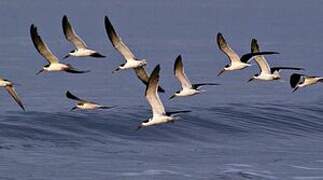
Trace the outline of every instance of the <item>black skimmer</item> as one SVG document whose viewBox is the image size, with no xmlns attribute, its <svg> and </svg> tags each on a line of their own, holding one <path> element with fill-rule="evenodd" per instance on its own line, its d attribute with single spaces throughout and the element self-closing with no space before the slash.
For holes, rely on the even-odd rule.
<svg viewBox="0 0 323 180">
<path fill-rule="evenodd" d="M 166 112 L 164 106 L 161 101 L 159 97 L 157 89 L 158 89 L 159 77 L 160 66 L 158 65 L 157 64 L 149 78 L 149 79 L 145 92 L 145 96 L 152 109 L 153 115 L 152 117 L 147 120 L 142 122 L 138 128 L 139 129 L 143 127 L 167 123 L 169 122 L 173 122 L 178 118 L 173 115 L 180 113 L 184 113 L 189 112 L 191 111 L 182 111 Z"/>
<path fill-rule="evenodd" d="M 84 57 L 89 56 L 93 57 L 102 58 L 106 56 L 102 55 L 96 51 L 88 48 L 85 42 L 77 35 L 68 19 L 66 15 L 64 15 L 62 21 L 62 25 L 64 34 L 66 39 L 72 43 L 76 49 L 68 53 L 64 58 L 64 59 L 70 57 L 68 56 Z"/>
<path fill-rule="evenodd" d="M 64 64 L 59 62 L 58 58 L 53 54 L 47 46 L 42 40 L 37 31 L 37 27 L 36 26 L 32 24 L 30 28 L 30 32 L 32 41 L 35 47 L 40 54 L 47 60 L 49 64 L 45 65 L 37 74 L 37 75 L 44 71 L 50 72 L 54 72 L 63 71 L 70 73 L 86 73 L 90 71 L 81 71 L 76 69 L 69 64 Z"/>
<path fill-rule="evenodd" d="M 248 62 L 255 56 L 260 55 L 265 55 L 280 54 L 276 52 L 265 52 L 249 53 L 245 54 L 240 57 L 239 56 L 229 45 L 226 41 L 221 33 L 218 33 L 217 36 L 217 41 L 216 39 L 219 48 L 228 58 L 230 60 L 230 64 L 226 65 L 219 73 L 218 76 L 219 76 L 226 71 L 229 71 L 240 70 L 248 67 L 252 65 Z"/>
<path fill-rule="evenodd" d="M 248 82 L 252 81 L 253 80 L 260 80 L 267 81 L 280 80 L 281 78 L 280 73 L 279 75 L 280 70 L 304 70 L 303 68 L 287 67 L 270 67 L 266 59 L 263 55 L 259 55 L 254 57 L 257 64 L 260 70 L 260 72 L 259 74 L 255 74 Z M 251 46 L 251 52 L 254 53 L 260 52 L 260 49 L 256 39 L 252 39 Z"/>
<path fill-rule="evenodd" d="M 76 106 L 71 109 L 71 111 L 75 110 L 76 109 L 87 110 L 104 109 L 110 109 L 116 107 L 114 106 L 107 106 L 101 105 L 97 103 L 81 99 L 78 97 L 72 94 L 71 92 L 67 91 L 66 93 L 66 97 L 75 101 L 77 101 Z"/>
<path fill-rule="evenodd" d="M 192 96 L 198 94 L 202 92 L 200 89 L 202 86 L 209 85 L 220 85 L 216 83 L 206 83 L 192 84 L 185 74 L 181 55 L 180 55 L 176 58 L 174 66 L 174 73 L 176 78 L 177 78 L 181 85 L 182 89 L 179 91 L 178 91 L 168 99 L 171 99 L 175 97 L 179 97 Z"/>
</svg>

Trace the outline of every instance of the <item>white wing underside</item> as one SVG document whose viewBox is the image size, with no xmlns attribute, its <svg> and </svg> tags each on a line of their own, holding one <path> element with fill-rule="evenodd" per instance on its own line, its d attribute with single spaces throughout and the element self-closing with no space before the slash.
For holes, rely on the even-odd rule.
<svg viewBox="0 0 323 180">
<path fill-rule="evenodd" d="M 190 81 L 187 77 L 184 70 L 183 64 L 181 60 L 177 61 L 176 60 L 175 69 L 175 75 L 176 77 L 179 81 L 180 82 L 183 89 L 186 88 L 191 88 L 192 86 L 192 85 Z"/>
<path fill-rule="evenodd" d="M 105 21 L 106 29 L 108 36 L 113 46 L 125 59 L 127 61 L 135 60 L 135 56 L 132 52 L 126 45 L 119 36 L 115 30 L 109 19 L 106 17 Z"/>
<path fill-rule="evenodd" d="M 152 108 L 153 116 L 158 116 L 166 114 L 164 106 L 161 101 L 157 91 L 158 90 L 158 86 L 159 76 L 158 74 L 153 74 L 150 76 L 152 76 L 150 80 L 149 79 L 148 87 L 146 91 L 145 96 L 151 107 Z"/>
<path fill-rule="evenodd" d="M 39 53 L 51 64 L 52 63 L 59 63 L 59 62 L 58 58 L 54 55 L 48 47 L 46 43 L 44 42 L 43 41 L 39 35 L 37 29 L 38 28 L 33 25 L 32 25 L 30 30 L 31 32 L 31 37 L 34 44 Z"/>
<path fill-rule="evenodd" d="M 66 39 L 72 43 L 75 47 L 75 48 L 79 49 L 83 49 L 87 48 L 87 46 L 85 42 L 77 35 L 72 26 L 68 20 L 66 16 L 64 16 L 63 19 L 63 28 Z"/>
<path fill-rule="evenodd" d="M 222 35 L 218 35 L 217 41 L 220 49 L 223 53 L 225 53 L 227 57 L 228 57 L 232 64 L 239 63 L 241 62 L 240 59 L 239 55 L 232 49 L 223 37 Z"/>
</svg>

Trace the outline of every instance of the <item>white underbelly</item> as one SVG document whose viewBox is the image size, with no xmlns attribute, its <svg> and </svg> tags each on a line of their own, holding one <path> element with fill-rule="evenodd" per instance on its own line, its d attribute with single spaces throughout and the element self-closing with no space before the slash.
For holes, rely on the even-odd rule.
<svg viewBox="0 0 323 180">
<path fill-rule="evenodd" d="M 56 63 L 52 63 L 54 64 L 50 64 L 50 66 L 44 69 L 47 71 L 62 71 L 66 69 L 67 67 L 68 69 L 68 66 L 64 64 Z"/>
<path fill-rule="evenodd" d="M 142 66 L 142 61 L 134 60 L 130 60 L 132 61 L 127 61 L 122 68 L 122 69 L 126 69 L 135 68 Z"/>
<path fill-rule="evenodd" d="M 78 108 L 86 110 L 91 110 L 99 108 L 99 105 L 95 104 L 85 103 L 82 105 L 77 105 Z"/>
<path fill-rule="evenodd" d="M 164 116 L 166 115 L 161 116 L 159 115 L 155 115 L 157 116 L 153 116 L 152 120 L 148 121 L 150 122 L 145 123 L 145 126 L 151 126 L 153 125 L 164 124 L 172 121 L 176 118 L 169 116 Z"/>
<path fill-rule="evenodd" d="M 73 53 L 70 54 L 73 56 L 82 57 L 89 56 L 97 52 L 94 51 L 89 49 L 79 49 L 77 50 Z"/>
<path fill-rule="evenodd" d="M 235 70 L 240 70 L 245 68 L 251 65 L 244 63 L 232 63 L 230 67 L 227 68 L 227 70 L 232 70 L 230 71 Z"/>
<path fill-rule="evenodd" d="M 259 80 L 270 81 L 280 79 L 280 77 L 276 75 L 272 74 L 261 74 L 256 78 Z"/>
<path fill-rule="evenodd" d="M 178 96 L 191 96 L 195 95 L 199 93 L 199 91 L 194 89 L 182 89 L 184 90 L 180 91 L 181 92 L 176 95 Z"/>
</svg>

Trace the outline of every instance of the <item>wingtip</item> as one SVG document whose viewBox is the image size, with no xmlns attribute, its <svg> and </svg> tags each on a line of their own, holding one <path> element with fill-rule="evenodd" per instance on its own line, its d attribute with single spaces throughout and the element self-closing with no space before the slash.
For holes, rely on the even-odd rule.
<svg viewBox="0 0 323 180">
<path fill-rule="evenodd" d="M 37 27 L 33 24 L 31 24 L 30 29 L 31 32 L 33 32 L 37 31 Z"/>
<path fill-rule="evenodd" d="M 159 71 L 160 69 L 160 64 L 157 64 L 155 68 L 156 71 Z"/>
<path fill-rule="evenodd" d="M 107 15 L 104 17 L 105 21 L 109 21 L 109 19 Z"/>
<path fill-rule="evenodd" d="M 25 112 L 26 112 L 26 108 L 25 110 L 24 106 L 21 106 L 21 109 Z"/>
<path fill-rule="evenodd" d="M 223 36 L 222 33 L 219 32 L 217 35 L 216 41 L 220 49 L 224 48 L 226 45 L 226 41 Z"/>
<path fill-rule="evenodd" d="M 253 47 L 258 46 L 258 41 L 254 38 L 252 38 L 251 43 L 252 48 Z"/>
<path fill-rule="evenodd" d="M 175 64 L 176 64 L 182 61 L 182 57 L 183 56 L 179 55 L 176 57 Z"/>
<path fill-rule="evenodd" d="M 105 16 L 104 18 L 105 26 L 107 27 L 112 25 L 110 20 L 108 16 Z"/>
<path fill-rule="evenodd" d="M 68 18 L 67 15 L 64 15 L 62 19 L 62 21 L 63 25 L 67 23 L 68 22 Z"/>
<path fill-rule="evenodd" d="M 66 97 L 67 96 L 71 94 L 69 90 L 68 89 L 65 93 Z"/>
</svg>

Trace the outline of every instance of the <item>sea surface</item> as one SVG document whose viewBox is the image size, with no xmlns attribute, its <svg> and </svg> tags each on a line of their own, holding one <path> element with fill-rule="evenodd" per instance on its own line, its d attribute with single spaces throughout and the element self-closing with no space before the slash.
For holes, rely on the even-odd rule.
<svg viewBox="0 0 323 180">
<path fill-rule="evenodd" d="M 323 180 L 323 85 L 300 89 L 293 94 L 289 85 L 290 71 L 282 71 L 282 81 L 270 82 L 246 81 L 259 70 L 256 65 L 241 71 L 226 73 L 219 77 L 215 76 L 229 61 L 218 49 L 214 38 L 219 31 L 239 54 L 250 52 L 251 39 L 256 38 L 262 50 L 277 51 L 281 54 L 267 57 L 272 66 L 304 67 L 307 75 L 323 75 L 323 1 L 315 0 L 306 1 L 278 0 L 267 1 L 261 0 L 240 1 L 234 0 L 124 0 L 120 1 L 104 0 L 71 0 L 67 1 L 31 0 L 0 0 L 0 76 L 15 82 L 17 91 L 25 104 L 26 112 L 21 111 L 4 89 L 0 89 L 0 180 L 126 180 L 130 179 L 151 180 L 218 180 Z M 191 113 L 183 114 L 175 123 L 142 129 L 136 132 L 136 127 L 151 116 L 150 107 L 144 97 L 144 86 L 135 76 L 132 70 L 111 74 L 112 70 L 123 62 L 123 58 L 115 51 L 107 37 L 104 27 L 104 16 L 108 16 L 119 34 L 138 57 L 147 59 L 149 73 L 157 64 L 161 64 L 160 83 L 167 93 L 159 94 L 168 111 L 191 109 Z M 63 14 L 68 16 L 76 31 L 89 46 L 107 56 L 103 59 L 87 58 L 70 58 L 62 61 L 78 68 L 92 71 L 86 74 L 48 73 L 35 75 L 38 70 L 47 63 L 37 52 L 30 39 L 29 30 L 31 24 L 35 24 L 42 38 L 57 57 L 61 58 L 74 47 L 65 40 L 61 25 Z M 222 86 L 204 87 L 205 93 L 192 97 L 167 100 L 180 87 L 173 74 L 173 62 L 181 53 L 187 75 L 194 83 L 211 82 L 220 83 Z M 64 96 L 67 90 L 82 98 L 108 105 L 117 105 L 115 109 L 86 112 L 81 111 L 69 112 L 75 103 Z"/>
</svg>

